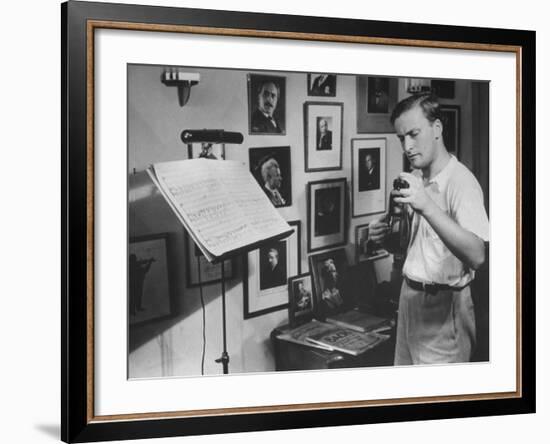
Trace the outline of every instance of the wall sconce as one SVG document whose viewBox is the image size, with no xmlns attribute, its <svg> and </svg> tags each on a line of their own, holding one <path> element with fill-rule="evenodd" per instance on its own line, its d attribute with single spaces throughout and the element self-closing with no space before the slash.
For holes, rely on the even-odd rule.
<svg viewBox="0 0 550 444">
<path fill-rule="evenodd" d="M 406 88 L 407 92 L 411 94 L 422 93 L 431 91 L 431 79 L 409 78 L 406 81 Z"/>
<path fill-rule="evenodd" d="M 199 83 L 200 79 L 200 73 L 188 73 L 176 68 L 166 68 L 162 74 L 161 81 L 167 86 L 176 86 L 178 93 L 178 103 L 183 107 L 188 102 L 190 95 L 191 87 Z"/>
</svg>

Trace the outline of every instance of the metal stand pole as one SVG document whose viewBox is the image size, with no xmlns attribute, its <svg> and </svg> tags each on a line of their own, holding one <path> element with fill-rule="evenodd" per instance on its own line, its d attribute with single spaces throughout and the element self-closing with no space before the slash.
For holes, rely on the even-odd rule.
<svg viewBox="0 0 550 444">
<path fill-rule="evenodd" d="M 221 278 L 222 300 L 222 321 L 223 343 L 223 351 L 221 357 L 214 361 L 222 364 L 223 368 L 223 374 L 228 374 L 229 356 L 227 350 L 227 344 L 226 321 L 226 306 L 225 283 L 225 277 L 224 262 L 222 259 L 221 266 Z"/>
</svg>

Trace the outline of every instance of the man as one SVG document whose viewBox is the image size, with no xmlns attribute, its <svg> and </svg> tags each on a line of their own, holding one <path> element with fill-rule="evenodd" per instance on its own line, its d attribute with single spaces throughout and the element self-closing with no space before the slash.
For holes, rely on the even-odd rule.
<svg viewBox="0 0 550 444">
<path fill-rule="evenodd" d="M 321 295 L 321 299 L 329 311 L 339 309 L 343 304 L 343 299 L 338 286 L 339 277 L 337 269 L 333 259 L 329 258 L 324 261 L 321 267 L 321 275 L 323 282 L 323 290 Z"/>
<path fill-rule="evenodd" d="M 409 183 L 409 188 L 391 191 L 396 203 L 406 204 L 413 216 L 407 256 L 403 268 L 404 279 L 400 296 L 395 358 L 395 365 L 442 363 L 469 361 L 475 342 L 475 319 L 469 285 L 476 271 L 485 261 L 484 241 L 489 241 L 489 227 L 481 187 L 471 172 L 453 156 L 448 153 L 443 141 L 443 129 L 438 102 L 428 94 L 419 94 L 407 98 L 398 104 L 390 117 L 403 149 L 413 168 L 417 170 L 414 174 L 402 172 L 399 177 Z M 380 221 L 370 225 L 371 240 L 383 241 L 389 231 L 386 223 Z"/>
<path fill-rule="evenodd" d="M 332 131 L 328 130 L 328 121 L 324 118 L 319 119 L 319 130 L 317 133 L 317 147 L 316 145 L 317 150 L 332 150 Z"/>
<path fill-rule="evenodd" d="M 297 282 L 297 288 L 295 291 L 295 296 L 296 304 L 298 311 L 302 311 L 311 308 L 311 292 L 305 288 L 304 284 L 305 283 L 301 280 Z"/>
<path fill-rule="evenodd" d="M 279 262 L 279 250 L 273 247 L 268 249 L 267 254 L 267 260 L 264 264 L 262 271 L 260 289 L 264 290 L 286 284 L 286 271 Z"/>
<path fill-rule="evenodd" d="M 267 81 L 260 85 L 257 95 L 257 107 L 252 114 L 251 119 L 251 132 L 256 133 L 280 133 L 283 131 L 274 116 L 280 93 L 278 86 L 273 81 Z"/>
<path fill-rule="evenodd" d="M 373 157 L 372 153 L 367 153 L 364 159 L 364 163 L 362 166 L 362 170 L 359 176 L 359 191 L 375 190 L 380 188 L 380 182 L 379 171 Z"/>
<path fill-rule="evenodd" d="M 321 74 L 316 76 L 312 84 L 311 91 L 311 95 L 322 96 L 330 96 L 335 94 L 335 90 L 336 76 L 327 74 Z"/>
<path fill-rule="evenodd" d="M 276 159 L 269 157 L 261 166 L 261 175 L 264 182 L 264 190 L 275 207 L 280 207 L 285 205 L 286 201 L 281 194 L 280 190 L 282 183 L 282 178 L 279 165 Z"/>
</svg>

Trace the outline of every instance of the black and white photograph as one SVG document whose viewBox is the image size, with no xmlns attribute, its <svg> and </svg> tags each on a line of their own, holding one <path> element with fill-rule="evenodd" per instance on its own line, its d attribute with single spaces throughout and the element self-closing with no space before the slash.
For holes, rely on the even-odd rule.
<svg viewBox="0 0 550 444">
<path fill-rule="evenodd" d="M 286 78 L 277 76 L 269 76 L 257 74 L 248 74 L 248 97 L 249 131 L 250 134 L 275 134 L 284 135 L 286 131 Z"/>
<path fill-rule="evenodd" d="M 375 213 L 380 213 L 385 211 L 386 207 L 386 178 L 387 138 L 353 138 L 351 142 L 352 172 L 352 216 L 357 217 Z"/>
<path fill-rule="evenodd" d="M 308 91 L 308 96 L 333 97 L 336 95 L 336 84 L 337 78 L 335 74 L 311 73 L 307 75 Z"/>
<path fill-rule="evenodd" d="M 301 221 L 291 221 L 287 223 L 294 229 L 292 234 L 283 240 L 266 243 L 259 248 L 248 253 L 243 259 L 243 269 L 246 273 L 243 277 L 244 318 L 247 319 L 289 308 L 288 277 L 301 274 Z"/>
<path fill-rule="evenodd" d="M 137 237 L 130 240 L 129 247 L 128 270 L 128 302 L 129 322 L 130 326 L 157 321 L 167 318 L 174 314 L 174 305 L 172 295 L 169 264 L 167 234 Z"/>
<path fill-rule="evenodd" d="M 310 252 L 334 246 L 342 245 L 345 243 L 347 230 L 346 225 L 346 213 L 347 209 L 346 196 L 346 179 L 344 178 L 308 182 L 307 187 L 308 209 L 308 251 Z"/>
<path fill-rule="evenodd" d="M 283 146 L 279 147 L 271 147 L 249 148 L 249 160 L 250 170 L 260 186 L 275 207 L 286 207 L 292 205 L 292 180 L 291 155 L 289 146 Z"/>
<path fill-rule="evenodd" d="M 539 47 L 534 32 L 508 29 L 412 24 L 396 17 L 378 22 L 376 10 L 369 20 L 324 17 L 321 7 L 314 17 L 229 11 L 70 2 L 62 10 L 62 240 L 62 338 L 64 411 L 63 433 L 68 440 L 148 438 L 166 433 L 222 433 L 297 425 L 308 427 L 325 424 L 410 420 L 419 411 L 429 418 L 531 411 L 534 406 L 534 351 L 533 252 L 535 119 L 534 64 Z M 384 320 L 383 330 L 363 330 L 342 320 L 355 317 Z M 340 347 L 342 341 L 320 341 L 330 334 L 365 341 L 361 347 Z M 431 9 L 414 6 L 420 16 Z"/>
<path fill-rule="evenodd" d="M 313 318 L 316 305 L 314 297 L 311 274 L 310 273 L 306 273 L 297 276 L 289 277 L 288 281 L 289 303 L 289 324 L 292 328 L 300 324 L 309 321 Z"/>
<path fill-rule="evenodd" d="M 337 170 L 342 169 L 342 151 L 344 107 L 342 103 L 328 102 L 304 102 L 305 169 L 306 172 Z"/>
<path fill-rule="evenodd" d="M 374 260 L 389 256 L 388 251 L 383 248 L 382 244 L 374 241 L 369 236 L 369 223 L 355 226 L 355 229 L 356 263 Z"/>
</svg>

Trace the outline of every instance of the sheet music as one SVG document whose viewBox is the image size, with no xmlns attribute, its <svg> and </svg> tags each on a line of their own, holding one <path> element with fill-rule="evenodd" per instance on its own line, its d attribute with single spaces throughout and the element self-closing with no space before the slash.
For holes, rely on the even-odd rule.
<svg viewBox="0 0 550 444">
<path fill-rule="evenodd" d="M 193 159 L 155 164 L 150 174 L 153 179 L 197 244 L 209 260 L 225 253 L 282 233 L 291 229 L 275 209 L 243 163 L 232 161 L 216 161 L 205 159 Z"/>
</svg>

